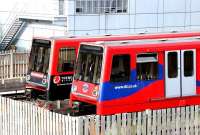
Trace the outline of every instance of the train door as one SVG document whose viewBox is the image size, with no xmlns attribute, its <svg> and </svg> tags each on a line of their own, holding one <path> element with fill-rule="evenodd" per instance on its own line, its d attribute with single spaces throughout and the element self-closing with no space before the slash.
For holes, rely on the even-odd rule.
<svg viewBox="0 0 200 135">
<path fill-rule="evenodd" d="M 173 97 L 188 96 L 195 95 L 196 93 L 196 50 L 177 50 L 173 51 L 166 51 L 165 54 L 165 85 L 166 97 Z"/>
</svg>

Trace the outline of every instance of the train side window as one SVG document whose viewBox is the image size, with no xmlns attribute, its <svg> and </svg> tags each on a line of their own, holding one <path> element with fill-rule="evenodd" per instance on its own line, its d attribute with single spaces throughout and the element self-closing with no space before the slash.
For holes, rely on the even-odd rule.
<svg viewBox="0 0 200 135">
<path fill-rule="evenodd" d="M 178 56 L 177 52 L 169 52 L 168 55 L 168 77 L 171 78 L 176 78 L 178 75 L 178 61 L 177 60 Z"/>
<path fill-rule="evenodd" d="M 58 72 L 62 72 L 73 71 L 74 69 L 74 63 L 76 58 L 75 49 L 73 48 L 61 48 L 59 51 L 59 55 L 58 66 L 57 68 Z"/>
<path fill-rule="evenodd" d="M 194 63 L 193 60 L 193 51 L 185 51 L 184 54 L 184 76 L 186 77 L 193 76 Z"/>
<path fill-rule="evenodd" d="M 157 53 L 144 53 L 146 54 L 142 53 L 144 54 L 138 54 L 137 57 L 136 63 L 137 61 L 136 68 L 137 76 L 137 80 L 154 80 L 158 79 L 158 62 Z"/>
<path fill-rule="evenodd" d="M 124 82 L 129 81 L 130 77 L 130 55 L 126 54 L 122 55 L 117 55 L 113 56 L 112 65 L 110 80 L 112 82 Z"/>
</svg>

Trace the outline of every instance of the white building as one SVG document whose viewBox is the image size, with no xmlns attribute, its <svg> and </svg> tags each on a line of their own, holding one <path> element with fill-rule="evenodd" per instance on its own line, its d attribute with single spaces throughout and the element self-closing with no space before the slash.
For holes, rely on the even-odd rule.
<svg viewBox="0 0 200 135">
<path fill-rule="evenodd" d="M 7 0 L 7 3 L 0 5 L 0 22 L 3 25 L 2 30 L 9 23 L 8 18 L 12 18 L 12 16 L 18 16 L 27 19 L 31 19 L 24 30 L 17 43 L 17 46 L 29 48 L 31 43 L 30 43 L 32 36 L 51 36 L 74 35 L 94 35 L 113 34 L 136 33 L 149 33 L 171 31 L 196 31 L 200 29 L 200 0 L 41 0 L 28 1 L 24 0 Z M 1 10 L 9 11 L 11 12 L 7 12 L 2 16 L 3 12 Z"/>
</svg>

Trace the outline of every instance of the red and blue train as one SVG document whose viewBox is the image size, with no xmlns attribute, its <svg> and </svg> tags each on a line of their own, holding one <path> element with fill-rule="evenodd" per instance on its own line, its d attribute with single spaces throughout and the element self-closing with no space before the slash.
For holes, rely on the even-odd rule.
<svg viewBox="0 0 200 135">
<path fill-rule="evenodd" d="M 200 32 L 186 32 L 184 33 L 172 33 L 152 34 L 130 35 L 101 36 L 97 37 L 63 37 L 41 38 L 33 38 L 32 42 L 32 46 L 30 55 L 29 66 L 26 79 L 26 89 L 31 92 L 31 96 L 36 98 L 41 95 L 48 100 L 52 100 L 63 99 L 69 98 L 74 71 L 74 63 L 75 63 L 79 47 L 81 42 L 85 42 L 108 41 L 131 40 L 154 39 L 168 38 L 187 37 L 191 37 L 200 36 Z"/>
<path fill-rule="evenodd" d="M 200 102 L 200 37 L 187 37 L 152 39 L 133 40 L 121 41 L 113 41 L 82 43 L 80 47 L 72 87 L 70 99 L 71 103 L 79 102 L 92 108 L 94 107 L 95 113 L 101 115 L 106 115 L 127 112 L 141 111 L 148 109 L 157 109 L 175 107 L 199 104 Z"/>
</svg>

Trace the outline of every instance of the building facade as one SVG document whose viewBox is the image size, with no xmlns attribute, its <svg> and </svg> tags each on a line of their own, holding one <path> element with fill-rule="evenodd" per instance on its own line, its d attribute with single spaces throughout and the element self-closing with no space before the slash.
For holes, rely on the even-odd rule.
<svg viewBox="0 0 200 135">
<path fill-rule="evenodd" d="M 200 19 L 200 1 L 196 0 L 74 0 L 70 0 L 72 1 L 67 1 L 70 8 L 68 8 L 68 25 L 67 30 L 75 35 L 90 34 L 88 35 L 99 34 L 110 34 L 133 33 L 159 32 L 172 31 L 197 30 L 199 29 L 200 23 L 198 20 Z"/>
<path fill-rule="evenodd" d="M 168 32 L 171 31 L 198 31 L 200 28 L 200 0 L 42 0 L 28 1 L 24 0 L 16 1 L 18 4 L 18 9 L 16 9 L 17 5 L 13 3 L 13 0 L 8 0 L 10 8 L 9 9 L 9 14 L 7 14 L 7 20 L 0 19 L 1 26 L 6 26 L 9 21 L 7 21 L 10 16 L 12 19 L 11 13 L 16 14 L 22 18 L 30 19 L 27 25 L 19 39 L 16 45 L 20 47 L 30 48 L 31 40 L 32 36 L 52 36 L 75 35 L 93 35 L 116 34 L 143 33 Z M 6 19 L 6 14 L 2 16 Z M 5 29 L 2 27 L 2 31 Z"/>
</svg>

